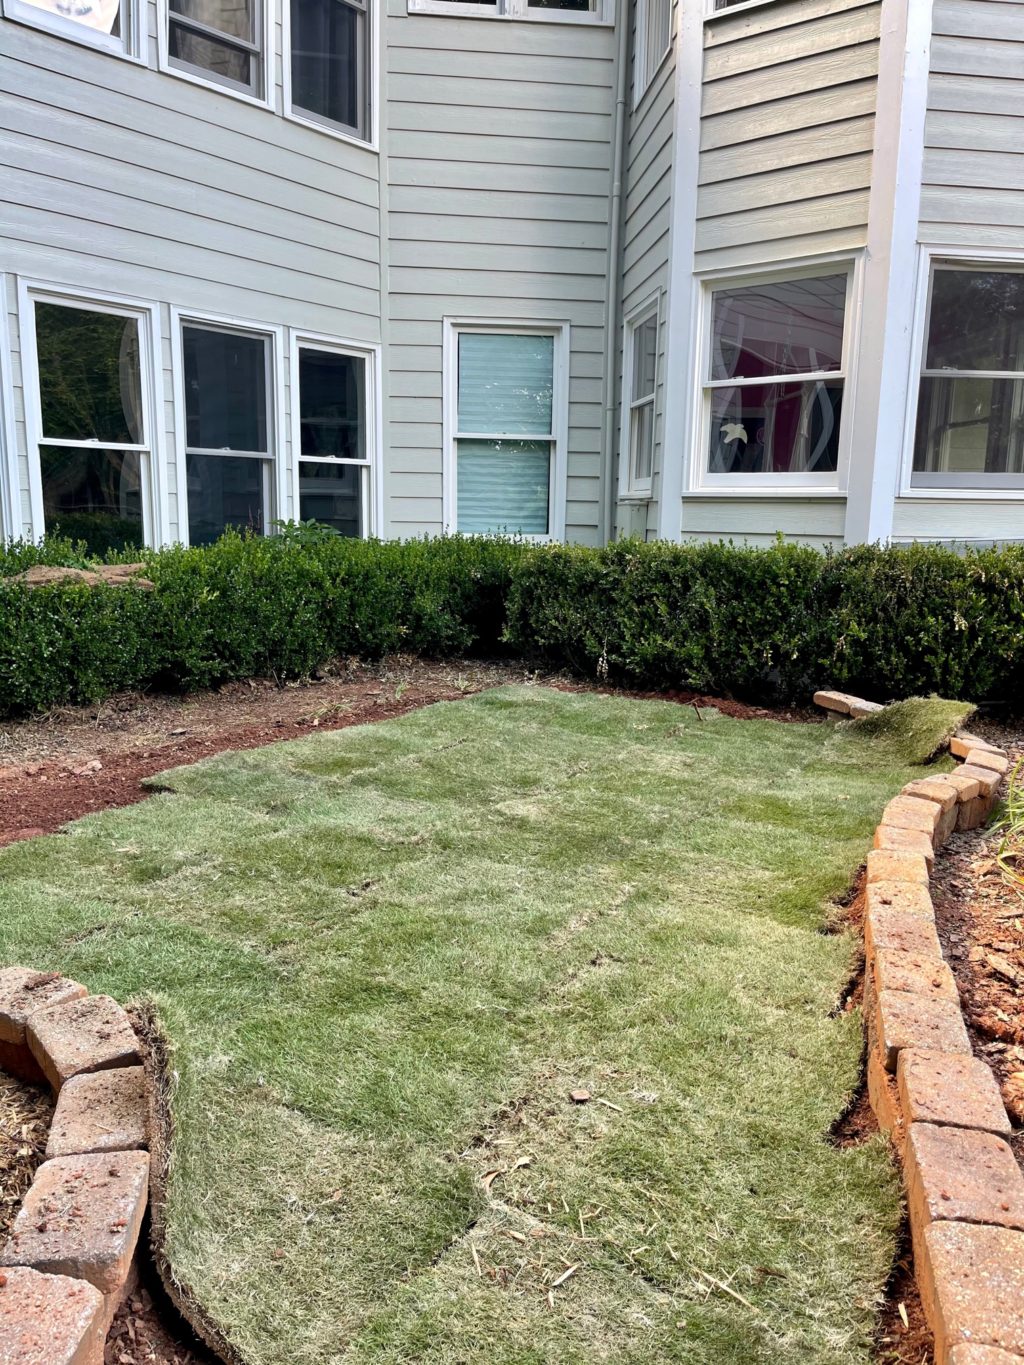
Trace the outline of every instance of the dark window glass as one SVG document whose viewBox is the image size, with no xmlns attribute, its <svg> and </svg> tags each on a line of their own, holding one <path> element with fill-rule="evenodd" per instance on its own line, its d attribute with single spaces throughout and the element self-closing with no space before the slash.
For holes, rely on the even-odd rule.
<svg viewBox="0 0 1024 1365">
<path fill-rule="evenodd" d="M 143 543 L 141 471 L 142 458 L 139 452 L 42 446 L 39 453 L 45 524 L 46 532 L 85 541 L 91 554 L 100 555 L 110 550 L 141 547 Z"/>
<path fill-rule="evenodd" d="M 589 0 L 528 0 L 528 8 L 534 8 L 581 12 L 590 13 L 593 7 Z"/>
<path fill-rule="evenodd" d="M 183 330 L 183 358 L 186 414 L 187 446 L 194 449 L 268 452 L 267 343 L 265 338 L 186 326 Z"/>
<path fill-rule="evenodd" d="M 365 363 L 361 358 L 302 348 L 299 362 L 301 453 L 307 456 L 330 457 L 359 460 L 365 457 L 364 373 Z"/>
<path fill-rule="evenodd" d="M 825 473 L 837 470 L 843 383 L 838 380 L 740 386 L 712 390 L 709 465 L 710 473 L 749 473 L 758 474 Z"/>
<path fill-rule="evenodd" d="M 362 519 L 362 469 L 355 465 L 313 462 L 300 462 L 300 518 L 304 520 L 313 519 L 331 526 L 343 536 L 358 537 L 364 534 Z"/>
<path fill-rule="evenodd" d="M 189 540 L 192 545 L 208 545 L 218 539 L 228 527 L 261 534 L 265 531 L 265 461 L 241 457 L 190 454 L 187 458 Z"/>
<path fill-rule="evenodd" d="M 252 85 L 252 58 L 248 53 L 195 33 L 185 31 L 172 23 L 169 38 L 169 53 L 170 57 L 200 68 L 225 79 L 248 87 Z"/>
<path fill-rule="evenodd" d="M 42 302 L 36 304 L 36 333 L 43 436 L 60 440 L 95 440 L 103 443 L 142 444 L 142 433 L 139 335 L 137 319 Z"/>
<path fill-rule="evenodd" d="M 255 90 L 258 84 L 259 66 L 256 0 L 170 0 L 169 55 L 172 59 L 207 71 L 216 78 Z"/>
<path fill-rule="evenodd" d="M 365 125 L 364 96 L 367 52 L 365 12 L 341 0 L 291 0 L 291 59 L 292 103 L 299 110 L 357 131 L 363 131 Z"/>
<path fill-rule="evenodd" d="M 252 5 L 245 0 L 170 0 L 170 8 L 173 14 L 200 24 L 205 28 L 229 38 L 240 38 L 251 42 L 254 38 L 254 15 Z"/>
<path fill-rule="evenodd" d="M 987 370 L 1024 372 L 1024 273 L 1001 271 L 969 271 L 939 269 L 933 278 L 927 352 L 925 368 L 931 370 Z"/>
<path fill-rule="evenodd" d="M 755 378 L 841 369 L 847 276 L 841 275 L 772 282 L 713 291 L 712 380 Z"/>
</svg>

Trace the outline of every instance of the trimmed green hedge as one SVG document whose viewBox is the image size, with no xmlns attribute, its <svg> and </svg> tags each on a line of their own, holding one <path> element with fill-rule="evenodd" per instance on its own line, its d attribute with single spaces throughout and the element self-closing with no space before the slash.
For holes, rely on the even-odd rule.
<svg viewBox="0 0 1024 1365">
<path fill-rule="evenodd" d="M 720 544 L 680 546 L 625 541 L 602 550 L 453 537 L 400 543 L 282 535 L 266 539 L 229 535 L 207 549 L 174 548 L 143 554 L 155 592 L 67 584 L 29 590 L 9 577 L 34 563 L 83 565 L 82 550 L 66 541 L 0 547 L 0 715 L 21 714 L 62 704 L 95 700 L 115 690 L 155 686 L 189 690 L 253 676 L 304 677 L 339 656 L 379 657 L 397 651 L 440 657 L 507 654 L 643 688 L 686 688 L 753 699 L 805 700 L 816 685 L 836 686 L 881 699 L 933 692 L 979 700 L 1024 701 L 1024 546 L 960 554 L 935 547 L 857 548 L 830 555 L 786 544 L 757 550 Z"/>
</svg>

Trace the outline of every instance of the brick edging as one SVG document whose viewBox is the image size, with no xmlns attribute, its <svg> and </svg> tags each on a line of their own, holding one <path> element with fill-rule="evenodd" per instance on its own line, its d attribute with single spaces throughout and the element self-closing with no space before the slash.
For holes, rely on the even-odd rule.
<svg viewBox="0 0 1024 1365">
<path fill-rule="evenodd" d="M 149 1150 L 146 1078 L 141 1044 L 124 1009 L 109 996 L 89 994 L 85 986 L 57 974 L 13 967 L 0 970 L 0 1067 L 29 1083 L 49 1083 L 57 1099 L 45 1154 L 0 1253 L 0 1359 L 7 1365 L 103 1365 L 104 1345 L 114 1314 L 136 1280 L 135 1257 L 149 1195 Z"/>
<path fill-rule="evenodd" d="M 987 1064 L 973 1055 L 954 978 L 942 955 L 929 887 L 934 858 L 953 831 L 975 829 L 990 817 L 1010 761 L 1005 751 L 962 731 L 949 740 L 950 752 L 963 763 L 956 771 L 910 782 L 885 808 L 867 860 L 864 925 L 865 961 L 864 1013 L 868 1047 L 867 1078 L 870 1103 L 882 1130 L 890 1135 L 903 1168 L 916 1278 L 934 1341 L 935 1365 L 1010 1365 L 1024 1357 L 1024 1177 L 1006 1140 L 1011 1129 L 996 1081 Z M 814 702 L 832 712 L 857 717 L 879 708 L 841 693 L 818 692 Z"/>
</svg>

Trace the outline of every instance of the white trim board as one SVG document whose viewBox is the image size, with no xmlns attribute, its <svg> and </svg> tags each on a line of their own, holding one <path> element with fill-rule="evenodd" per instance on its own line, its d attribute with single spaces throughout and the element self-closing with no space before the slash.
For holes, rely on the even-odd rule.
<svg viewBox="0 0 1024 1365">
<path fill-rule="evenodd" d="M 19 539 L 23 533 L 23 518 L 21 504 L 21 481 L 14 408 L 13 359 L 10 341 L 6 277 L 0 273 L 0 535 L 8 539 Z"/>
</svg>

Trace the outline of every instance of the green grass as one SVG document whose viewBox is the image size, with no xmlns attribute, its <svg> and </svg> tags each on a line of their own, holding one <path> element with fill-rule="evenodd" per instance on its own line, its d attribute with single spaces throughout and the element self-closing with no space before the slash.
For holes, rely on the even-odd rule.
<svg viewBox="0 0 1024 1365">
<path fill-rule="evenodd" d="M 899 1190 L 881 1141 L 840 1152 L 825 1137 L 856 1083 L 862 1036 L 856 1015 L 831 1016 L 856 950 L 850 937 L 823 934 L 827 899 L 845 888 L 884 803 L 915 771 L 857 728 L 741 722 L 664 703 L 506 687 L 383 723 L 210 760 L 163 776 L 167 792 L 136 806 L 79 821 L 62 835 L 11 846 L 0 855 L 0 958 L 63 970 L 122 999 L 151 995 L 174 1046 L 176 1135 L 168 1212 L 168 1251 L 174 1267 L 250 1365 L 433 1361 L 444 1365 L 672 1361 L 713 1365 L 868 1361 L 873 1310 L 893 1253 Z M 566 1092 L 580 1086 L 597 1099 L 575 1107 Z M 580 1268 L 548 1298 L 549 1285 L 571 1264 Z"/>
</svg>

